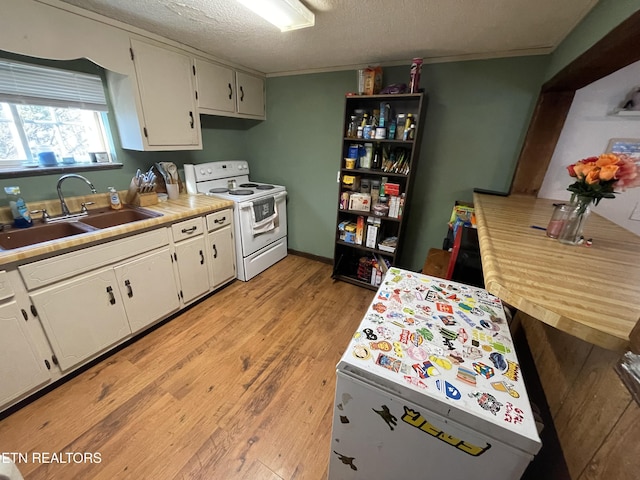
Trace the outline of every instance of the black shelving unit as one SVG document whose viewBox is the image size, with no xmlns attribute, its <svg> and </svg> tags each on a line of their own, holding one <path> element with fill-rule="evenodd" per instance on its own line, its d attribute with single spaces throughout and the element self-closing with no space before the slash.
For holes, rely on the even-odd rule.
<svg viewBox="0 0 640 480">
<path fill-rule="evenodd" d="M 412 114 L 415 125 L 413 139 L 382 138 L 355 138 L 347 136 L 342 137 L 342 148 L 339 173 L 340 186 L 338 199 L 334 251 L 333 278 L 367 288 L 376 289 L 375 281 L 366 278 L 369 264 L 378 265 L 383 261 L 385 265 L 395 266 L 401 251 L 407 215 L 410 205 L 410 195 L 418 162 L 425 114 L 424 101 L 424 93 L 412 94 L 360 96 L 346 96 L 343 120 L 343 135 L 348 131 L 352 116 L 356 116 L 359 122 L 363 112 L 371 116 L 374 110 L 381 110 L 381 104 L 388 104 L 391 112 L 390 118 L 384 120 L 387 131 L 391 120 L 396 119 L 399 114 Z M 398 184 L 400 188 L 399 194 L 405 194 L 402 216 L 398 218 L 389 215 L 377 216 L 371 211 L 351 210 L 347 207 L 341 209 L 341 202 L 344 193 L 362 193 L 345 187 L 343 180 L 345 175 L 359 177 L 360 181 L 365 180 L 381 182 L 383 177 L 387 177 L 388 183 Z M 373 148 L 394 152 L 403 151 L 408 162 L 409 169 L 407 173 L 386 172 L 376 168 L 362 168 L 358 165 L 354 168 L 346 168 L 345 160 L 352 145 L 363 145 L 367 143 L 373 144 Z M 358 223 L 358 217 L 363 217 L 364 227 L 361 244 L 354 243 L 353 238 L 341 239 L 340 225 L 346 222 Z M 367 246 L 366 232 L 367 220 L 370 216 L 379 222 L 377 238 Z M 380 242 L 389 237 L 398 237 L 395 251 L 391 252 L 380 249 Z"/>
</svg>

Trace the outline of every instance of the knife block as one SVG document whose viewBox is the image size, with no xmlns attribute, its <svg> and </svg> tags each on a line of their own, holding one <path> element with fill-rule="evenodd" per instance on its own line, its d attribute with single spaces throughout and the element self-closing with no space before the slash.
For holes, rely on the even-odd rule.
<svg viewBox="0 0 640 480">
<path fill-rule="evenodd" d="M 143 207 L 153 205 L 159 202 L 157 192 L 140 193 L 136 192 L 131 195 L 128 195 L 126 201 L 129 204 L 134 206 Z"/>
</svg>

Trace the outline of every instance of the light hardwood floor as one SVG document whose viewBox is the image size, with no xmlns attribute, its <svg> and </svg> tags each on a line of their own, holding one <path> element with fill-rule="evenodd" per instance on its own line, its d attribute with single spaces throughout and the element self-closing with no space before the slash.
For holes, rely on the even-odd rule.
<svg viewBox="0 0 640 480">
<path fill-rule="evenodd" d="M 234 283 L 0 422 L 0 452 L 21 452 L 29 454 L 29 463 L 18 465 L 26 480 L 178 479 L 237 480 L 322 479 L 327 476 L 336 364 L 375 293 L 343 282 L 332 282 L 330 265 L 291 255 L 249 282 Z M 102 463 L 31 463 L 33 452 L 99 452 Z"/>
</svg>

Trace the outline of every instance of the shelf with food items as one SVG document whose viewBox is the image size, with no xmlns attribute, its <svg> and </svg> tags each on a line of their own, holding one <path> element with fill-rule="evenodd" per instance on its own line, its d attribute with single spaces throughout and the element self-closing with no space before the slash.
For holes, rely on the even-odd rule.
<svg viewBox="0 0 640 480">
<path fill-rule="evenodd" d="M 410 171 L 412 153 L 411 149 L 402 147 L 387 145 L 381 145 L 380 142 L 367 142 L 363 144 L 351 143 L 345 147 L 346 155 L 341 166 L 343 170 L 352 170 L 361 169 L 369 171 L 372 174 L 397 174 L 407 176 Z"/>
<path fill-rule="evenodd" d="M 398 225 L 390 224 L 383 225 L 381 219 L 377 217 L 360 215 L 355 219 L 351 218 L 344 220 L 338 224 L 337 233 L 337 242 L 347 246 L 382 253 L 393 256 L 396 250 L 398 237 Z"/>
<path fill-rule="evenodd" d="M 398 220 L 402 220 L 406 196 L 404 192 L 406 188 L 405 182 L 389 182 L 389 177 L 372 178 L 362 177 L 358 175 L 343 175 L 341 183 L 342 187 L 338 207 L 339 211 L 354 211 L 378 217 L 389 217 Z"/>
<path fill-rule="evenodd" d="M 344 134 L 342 142 L 342 157 L 338 174 L 339 189 L 334 254 L 334 278 L 369 288 L 375 289 L 387 266 L 394 265 L 400 252 L 413 174 L 418 162 L 421 139 L 421 126 L 424 122 L 423 95 L 419 94 L 381 95 L 347 96 L 343 120 Z"/>
<path fill-rule="evenodd" d="M 418 113 L 419 107 L 415 100 L 422 97 L 418 95 L 408 95 L 406 101 L 402 101 L 402 97 L 397 95 L 387 95 L 389 96 L 365 97 L 347 97 L 347 104 L 345 112 L 345 139 L 412 141 L 415 140 L 418 127 Z"/>
<path fill-rule="evenodd" d="M 392 266 L 393 259 L 389 257 L 383 252 L 365 248 L 360 248 L 356 249 L 337 243 L 338 248 L 342 248 L 338 253 L 338 258 L 334 274 L 335 278 L 367 288 L 375 290 L 380 284 L 388 268 Z"/>
</svg>

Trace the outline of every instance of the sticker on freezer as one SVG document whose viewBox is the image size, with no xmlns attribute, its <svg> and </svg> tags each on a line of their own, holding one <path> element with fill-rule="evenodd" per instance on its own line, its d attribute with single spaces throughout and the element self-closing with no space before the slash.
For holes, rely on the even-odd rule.
<svg viewBox="0 0 640 480">
<path fill-rule="evenodd" d="M 412 426 L 417 428 L 426 433 L 472 456 L 480 456 L 492 447 L 488 442 L 485 446 L 478 446 L 448 434 L 427 421 L 419 412 L 404 406 L 405 413 L 402 417 L 402 421 Z"/>
</svg>

